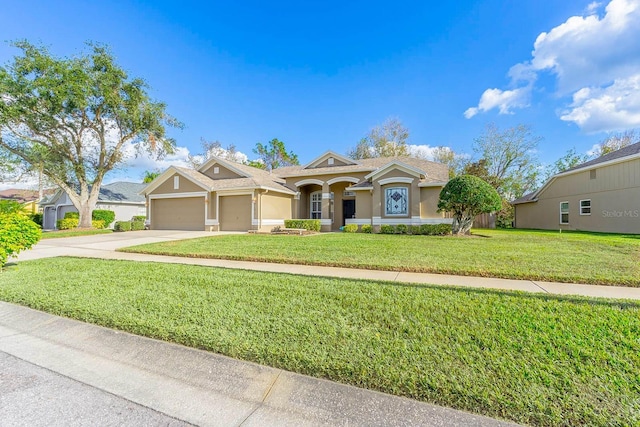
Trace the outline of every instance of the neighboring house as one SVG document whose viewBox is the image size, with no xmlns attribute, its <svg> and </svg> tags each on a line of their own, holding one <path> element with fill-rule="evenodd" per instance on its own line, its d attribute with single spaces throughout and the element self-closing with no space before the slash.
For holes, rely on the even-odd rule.
<svg viewBox="0 0 640 427">
<path fill-rule="evenodd" d="M 147 186 L 145 184 L 126 182 L 115 182 L 101 187 L 96 209 L 111 210 L 115 212 L 115 221 L 126 221 L 137 215 L 145 215 L 146 211 L 145 206 L 145 198 L 139 194 Z M 56 229 L 56 220 L 63 219 L 67 212 L 77 212 L 66 193 L 59 188 L 54 194 L 40 202 L 40 205 L 43 210 L 43 229 Z M 109 226 L 113 227 L 113 223 Z"/>
<path fill-rule="evenodd" d="M 196 170 L 171 166 L 144 189 L 151 229 L 217 230 L 226 231 L 267 230 L 284 223 L 284 219 L 320 219 L 322 231 L 337 230 L 345 224 L 372 225 L 376 228 L 383 224 L 399 224 L 416 225 L 430 223 L 452 222 L 436 211 L 439 193 L 448 180 L 448 167 L 442 164 L 413 158 L 376 158 L 355 161 L 330 151 L 306 165 L 278 168 L 270 172 L 218 158 L 211 158 Z"/>
<path fill-rule="evenodd" d="M 32 213 L 36 213 L 38 210 L 37 203 L 39 196 L 39 192 L 34 190 L 18 189 L 8 189 L 6 190 L 0 191 L 0 200 L 11 200 L 16 201 L 23 205 L 26 212 Z"/>
<path fill-rule="evenodd" d="M 576 166 L 552 177 L 537 191 L 512 202 L 515 209 L 515 228 L 523 228 L 579 230 L 589 231 L 640 234 L 640 142 Z"/>
</svg>

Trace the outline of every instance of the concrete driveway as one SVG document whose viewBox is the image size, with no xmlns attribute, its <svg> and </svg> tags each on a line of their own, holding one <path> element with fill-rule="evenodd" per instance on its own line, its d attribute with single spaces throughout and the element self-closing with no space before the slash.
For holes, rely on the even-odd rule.
<svg viewBox="0 0 640 427">
<path fill-rule="evenodd" d="M 24 251 L 18 256 L 17 260 L 22 261 L 59 256 L 86 256 L 89 251 L 99 256 L 99 251 L 112 252 L 120 248 L 143 244 L 202 237 L 226 234 L 239 234 L 232 232 L 215 232 L 171 230 L 145 230 L 143 231 L 123 232 L 73 237 L 43 239 L 30 250 Z"/>
</svg>

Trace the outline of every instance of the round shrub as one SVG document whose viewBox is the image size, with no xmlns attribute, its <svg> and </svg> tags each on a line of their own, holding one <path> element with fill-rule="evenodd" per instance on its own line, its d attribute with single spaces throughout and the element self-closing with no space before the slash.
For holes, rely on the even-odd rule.
<svg viewBox="0 0 640 427">
<path fill-rule="evenodd" d="M 9 257 L 17 255 L 20 251 L 30 248 L 41 239 L 41 230 L 27 215 L 17 212 L 12 213 L 0 213 L 0 269 L 4 266 Z"/>
<path fill-rule="evenodd" d="M 349 233 L 354 233 L 358 231 L 358 226 L 355 224 L 348 224 L 343 227 L 343 231 Z"/>
<path fill-rule="evenodd" d="M 118 232 L 131 231 L 132 222 L 130 221 L 116 221 L 114 225 L 114 231 Z"/>
<path fill-rule="evenodd" d="M 408 232 L 408 226 L 404 224 L 398 224 L 395 229 L 395 232 L 398 234 L 407 234 Z"/>
<path fill-rule="evenodd" d="M 73 212 L 70 212 L 66 214 L 64 219 L 57 220 L 56 224 L 56 228 L 59 230 L 67 230 L 77 228 L 79 224 L 79 218 L 67 217 L 68 214 Z"/>
<path fill-rule="evenodd" d="M 145 225 L 144 221 L 131 221 L 131 230 L 133 231 L 137 231 L 144 230 L 145 226 Z"/>
<path fill-rule="evenodd" d="M 372 233 L 372 226 L 369 224 L 364 224 L 366 225 L 362 225 L 360 231 L 363 233 Z"/>
<path fill-rule="evenodd" d="M 395 226 L 387 224 L 383 224 L 380 228 L 380 233 L 383 234 L 395 234 Z"/>
</svg>

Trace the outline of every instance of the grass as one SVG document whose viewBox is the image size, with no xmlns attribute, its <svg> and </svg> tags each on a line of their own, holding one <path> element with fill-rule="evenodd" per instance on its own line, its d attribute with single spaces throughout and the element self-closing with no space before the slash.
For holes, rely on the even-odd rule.
<svg viewBox="0 0 640 427">
<path fill-rule="evenodd" d="M 639 425 L 640 416 L 640 303 L 477 290 L 401 285 L 392 283 L 321 278 L 171 264 L 65 258 L 54 258 L 11 264 L 0 280 L 0 299 L 69 317 L 306 374 L 518 422 L 537 426 L 604 425 Z"/>
<path fill-rule="evenodd" d="M 331 266 L 506 278 L 608 285 L 640 286 L 640 235 L 617 235 L 575 232 L 559 232 L 523 230 L 480 230 L 473 233 L 476 237 L 381 235 L 341 233 L 329 233 L 310 236 L 264 235 L 228 235 L 142 245 L 124 249 L 124 251 L 166 255 Z"/>
<path fill-rule="evenodd" d="M 104 234 L 108 234 L 114 231 L 110 229 L 72 229 L 70 230 L 48 231 L 44 231 L 41 238 L 44 239 L 56 238 L 71 237 L 91 235 Z"/>
</svg>

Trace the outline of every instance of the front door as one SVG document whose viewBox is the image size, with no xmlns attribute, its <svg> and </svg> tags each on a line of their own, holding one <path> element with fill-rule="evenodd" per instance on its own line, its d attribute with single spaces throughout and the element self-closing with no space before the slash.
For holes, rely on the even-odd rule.
<svg viewBox="0 0 640 427">
<path fill-rule="evenodd" d="M 349 219 L 354 218 L 355 214 L 355 200 L 343 200 L 343 221 L 342 225 L 346 225 L 346 219 Z"/>
</svg>

